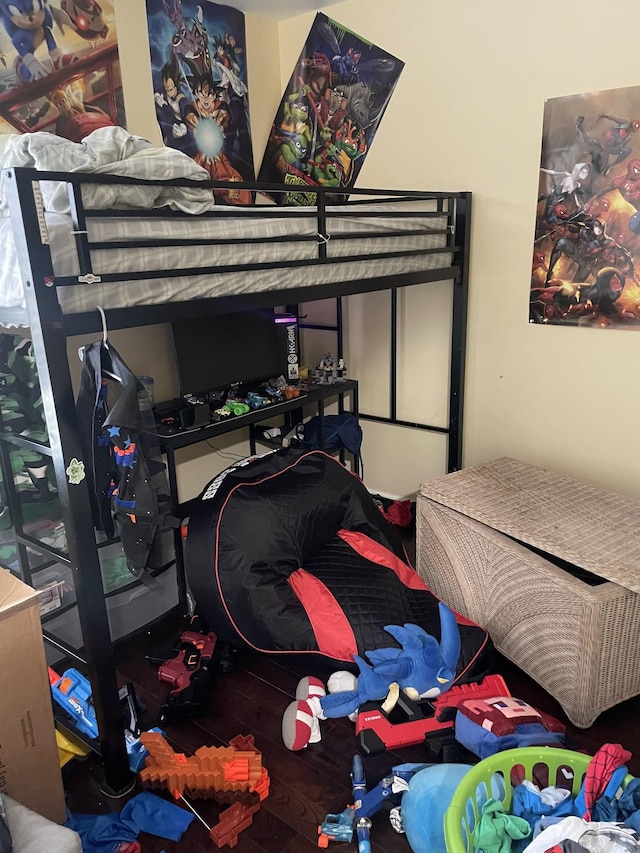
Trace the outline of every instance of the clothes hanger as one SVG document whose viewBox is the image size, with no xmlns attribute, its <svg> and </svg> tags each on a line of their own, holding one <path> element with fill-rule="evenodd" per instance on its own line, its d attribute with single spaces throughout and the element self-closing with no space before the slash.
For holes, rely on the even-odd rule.
<svg viewBox="0 0 640 853">
<path fill-rule="evenodd" d="M 109 349 L 107 326 L 106 315 L 104 310 L 101 305 L 97 305 L 96 307 L 101 316 L 101 320 L 103 337 L 103 346 L 107 349 Z"/>
<path fill-rule="evenodd" d="M 104 309 L 99 304 L 96 307 L 101 316 L 102 332 L 102 343 L 105 349 L 109 350 L 108 334 L 106 316 Z M 123 381 L 121 377 L 103 367 L 101 371 L 103 375 L 116 381 L 122 384 Z M 78 350 L 78 354 L 81 361 L 84 359 L 84 349 L 81 345 Z"/>
<path fill-rule="evenodd" d="M 96 307 L 101 316 L 102 332 L 102 344 L 105 349 L 109 350 L 108 331 L 105 311 L 99 304 Z M 123 381 L 121 377 L 103 367 L 102 370 L 103 375 L 116 381 L 122 384 Z"/>
</svg>

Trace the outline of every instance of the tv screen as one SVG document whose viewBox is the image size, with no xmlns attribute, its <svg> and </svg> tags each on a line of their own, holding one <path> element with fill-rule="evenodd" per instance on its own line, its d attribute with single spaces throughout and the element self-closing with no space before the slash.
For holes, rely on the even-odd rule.
<svg viewBox="0 0 640 853">
<path fill-rule="evenodd" d="M 172 322 L 174 345 L 182 396 L 189 394 L 198 396 L 225 388 L 235 383 L 247 385 L 259 383 L 286 373 L 286 351 L 284 338 L 280 337 L 274 309 L 213 316 Z"/>
</svg>

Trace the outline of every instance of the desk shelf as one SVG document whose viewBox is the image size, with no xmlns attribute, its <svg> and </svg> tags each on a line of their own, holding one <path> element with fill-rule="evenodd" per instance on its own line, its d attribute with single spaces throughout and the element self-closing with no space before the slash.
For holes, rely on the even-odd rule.
<svg viewBox="0 0 640 853">
<path fill-rule="evenodd" d="M 159 426 L 158 433 L 161 449 L 165 454 L 194 444 L 268 420 L 275 416 L 300 410 L 308 406 L 316 405 L 319 417 L 323 416 L 326 402 L 336 397 L 342 410 L 342 402 L 345 395 L 352 395 L 352 403 L 350 411 L 357 415 L 358 411 L 358 402 L 357 398 L 358 384 L 356 380 L 345 380 L 337 383 L 310 386 L 305 393 L 296 398 L 268 405 L 237 416 L 232 415 L 228 418 L 217 422 L 189 428 L 165 432 Z"/>
</svg>

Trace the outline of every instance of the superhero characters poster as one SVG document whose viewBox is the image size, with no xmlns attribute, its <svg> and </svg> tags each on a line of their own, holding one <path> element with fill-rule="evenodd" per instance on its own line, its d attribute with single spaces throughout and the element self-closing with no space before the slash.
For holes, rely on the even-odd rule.
<svg viewBox="0 0 640 853">
<path fill-rule="evenodd" d="M 274 120 L 259 175 L 261 181 L 299 185 L 300 189 L 284 194 L 272 194 L 276 203 L 298 205 L 315 204 L 315 193 L 304 191 L 304 187 L 321 185 L 336 188 L 335 200 L 345 199 L 347 194 L 339 191 L 353 186 L 404 65 L 401 61 L 342 26 L 322 13 L 318 13 L 290 79 Z"/>
<path fill-rule="evenodd" d="M 255 180 L 249 118 L 244 15 L 236 9 L 203 0 L 198 3 L 187 0 L 147 0 L 147 13 L 156 114 L 165 145 L 180 150 L 193 158 L 209 172 L 212 180 L 229 181 Z M 252 192 L 240 191 L 215 192 L 219 200 L 230 203 L 252 202 Z"/>
<path fill-rule="evenodd" d="M 640 329 L 640 86 L 550 99 L 545 106 L 540 174 L 530 293 L 530 322 L 610 328 Z"/>
<path fill-rule="evenodd" d="M 125 124 L 113 0 L 12 0 L 0 0 L 0 132 L 19 132 L 48 131 L 77 142 L 99 127 Z"/>
</svg>

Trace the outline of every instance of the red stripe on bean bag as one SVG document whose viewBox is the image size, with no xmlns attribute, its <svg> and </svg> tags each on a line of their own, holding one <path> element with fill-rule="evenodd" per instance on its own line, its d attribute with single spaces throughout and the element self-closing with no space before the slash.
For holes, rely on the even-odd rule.
<svg viewBox="0 0 640 853">
<path fill-rule="evenodd" d="M 357 653 L 357 644 L 353 630 L 337 600 L 322 581 L 300 567 L 290 575 L 288 581 L 304 608 L 310 621 L 320 652 L 336 659 L 351 660 L 353 655 Z"/>
</svg>

